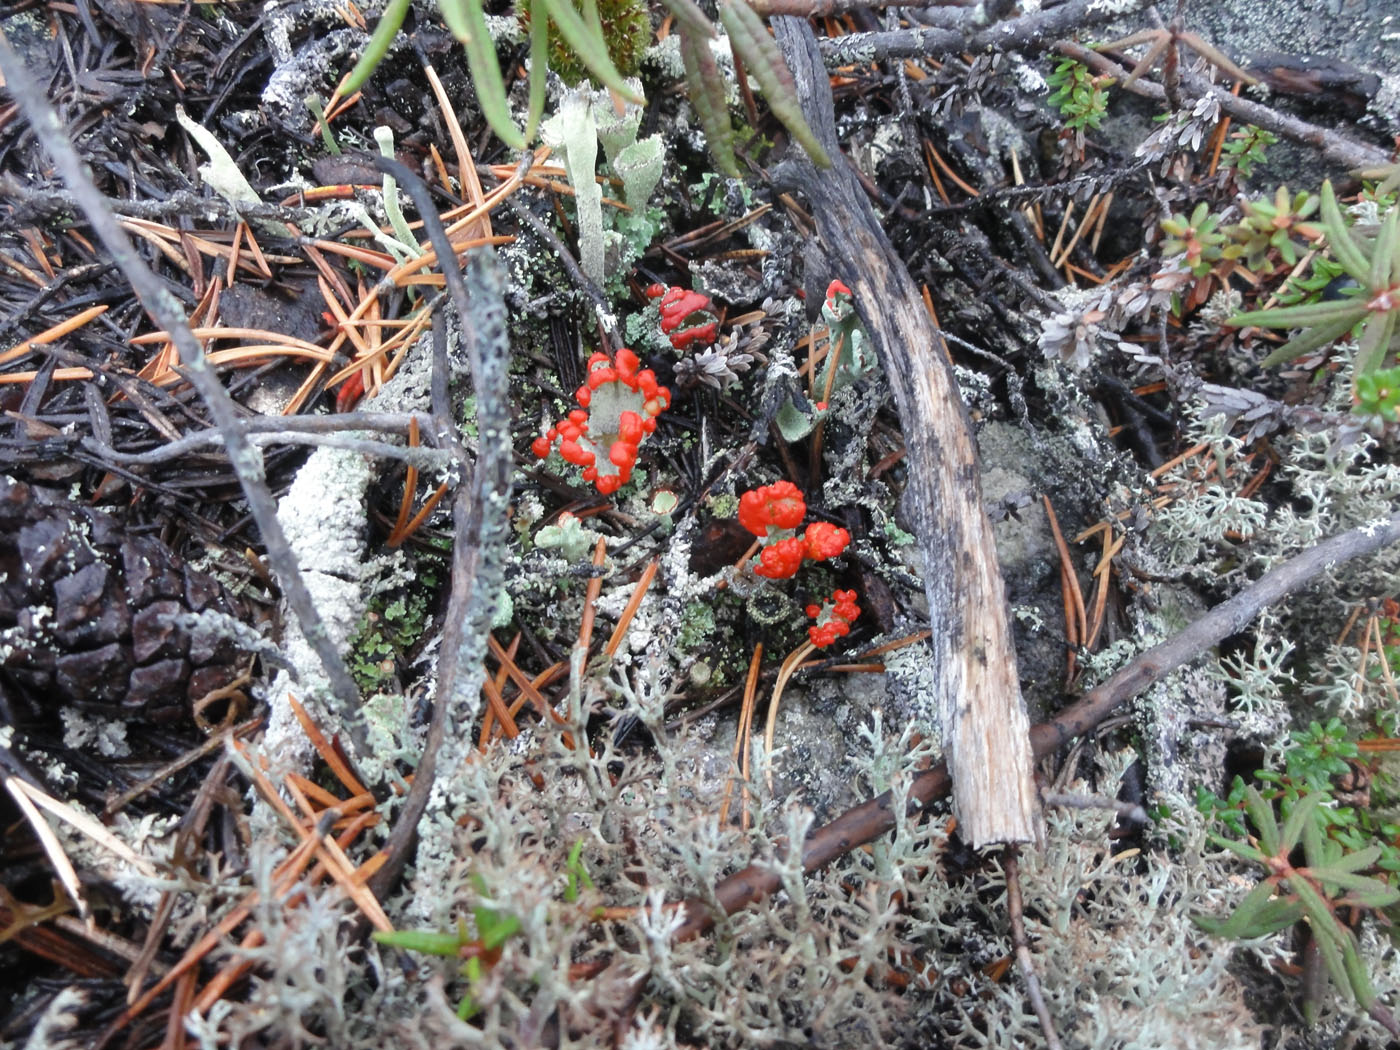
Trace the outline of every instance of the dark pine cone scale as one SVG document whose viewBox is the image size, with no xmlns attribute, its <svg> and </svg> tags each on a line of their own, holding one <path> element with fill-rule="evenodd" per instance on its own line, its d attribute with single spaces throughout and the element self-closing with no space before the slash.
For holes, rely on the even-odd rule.
<svg viewBox="0 0 1400 1050">
<path fill-rule="evenodd" d="M 130 719 L 162 721 L 185 716 L 191 702 L 236 679 L 238 652 L 220 630 L 177 626 L 173 617 L 208 610 L 234 615 L 232 599 L 211 576 L 191 569 L 157 537 L 129 533 L 114 516 L 51 491 L 0 475 L 0 708 L 7 717 L 53 717 L 63 704 Z"/>
</svg>

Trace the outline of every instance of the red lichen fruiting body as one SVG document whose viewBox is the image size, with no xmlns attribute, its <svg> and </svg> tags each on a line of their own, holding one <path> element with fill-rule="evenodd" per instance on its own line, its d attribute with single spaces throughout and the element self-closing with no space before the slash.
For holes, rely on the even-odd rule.
<svg viewBox="0 0 1400 1050">
<path fill-rule="evenodd" d="M 807 528 L 804 537 L 807 557 L 816 562 L 836 557 L 845 550 L 850 541 L 850 533 L 845 529 L 827 522 L 815 522 Z"/>
<path fill-rule="evenodd" d="M 661 293 L 660 312 L 660 328 L 663 334 L 667 335 L 676 350 L 682 351 L 694 344 L 707 345 L 713 342 L 718 332 L 718 322 L 713 315 L 711 299 L 704 294 L 676 286 L 672 286 Z M 657 286 L 653 285 L 648 291 L 648 295 L 654 297 Z"/>
<path fill-rule="evenodd" d="M 738 513 L 738 521 L 749 532 L 761 538 L 767 538 L 770 529 L 797 529 L 806 513 L 805 500 L 800 490 L 790 481 L 781 481 L 746 492 L 741 495 Z"/>
<path fill-rule="evenodd" d="M 643 439 L 657 427 L 655 417 L 670 406 L 670 391 L 657 383 L 651 369 L 641 369 L 637 355 L 624 346 L 613 357 L 598 351 L 589 357 L 587 381 L 575 392 L 579 407 L 532 442 L 531 449 L 538 458 L 546 458 L 555 448 L 566 461 L 584 468 L 583 477 L 605 495 L 613 493 L 629 480 Z"/>
<path fill-rule="evenodd" d="M 819 606 L 815 604 L 807 606 L 807 615 L 818 622 L 809 629 L 809 638 L 815 647 L 824 648 L 832 644 L 836 639 L 849 633 L 850 626 L 860 614 L 855 590 L 835 590 L 830 599 Z"/>
<path fill-rule="evenodd" d="M 802 540 L 796 537 L 789 537 L 768 545 L 760 552 L 759 563 L 754 569 L 755 574 L 772 579 L 790 578 L 796 574 L 802 563 L 805 550 Z"/>
</svg>

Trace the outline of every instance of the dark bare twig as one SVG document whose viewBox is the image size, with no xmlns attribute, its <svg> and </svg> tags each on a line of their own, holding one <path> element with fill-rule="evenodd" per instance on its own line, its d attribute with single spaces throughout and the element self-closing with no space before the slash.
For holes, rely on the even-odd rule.
<svg viewBox="0 0 1400 1050">
<path fill-rule="evenodd" d="M 821 40 L 822 58 L 829 67 L 889 58 L 904 58 L 946 54 L 1032 48 L 1086 26 L 1124 16 L 1148 6 L 1148 0 L 1135 0 L 1129 5 L 1107 5 L 1094 0 L 1070 0 L 1064 4 L 991 25 L 973 33 L 937 28 L 914 28 L 889 31 L 857 33 Z M 975 28 L 969 20 L 968 29 Z"/>
<path fill-rule="evenodd" d="M 174 295 L 136 252 L 92 180 L 50 103 L 4 35 L 0 32 L 0 68 L 11 96 L 24 113 L 99 240 L 126 276 L 144 308 L 157 326 L 169 333 L 179 353 L 189 379 L 204 400 L 228 448 L 230 464 L 238 479 L 267 551 L 267 559 L 304 634 L 319 659 L 349 735 L 359 753 L 368 751 L 359 692 L 341 655 L 319 615 L 277 515 L 277 505 L 264 480 L 262 456 L 247 440 L 237 407 L 206 360 Z"/>
<path fill-rule="evenodd" d="M 1350 169 L 1368 168 L 1389 163 L 1389 155 L 1377 147 L 1355 141 L 1330 129 L 1315 125 L 1248 99 L 1236 96 L 1196 75 L 1183 75 L 1183 84 L 1197 98 L 1207 93 L 1217 101 L 1223 111 L 1234 117 L 1263 129 L 1319 149 L 1326 160 Z M 1053 50 L 1083 63 L 1096 72 L 1122 79 L 1129 73 L 1124 67 L 1106 56 L 1067 39 L 1054 42 Z M 1125 87 L 1136 94 L 1157 101 L 1167 101 L 1164 87 L 1154 82 L 1140 78 Z"/>
<path fill-rule="evenodd" d="M 1243 629 L 1264 608 L 1305 587 L 1323 573 L 1353 559 L 1370 555 L 1400 539 L 1400 513 L 1391 519 L 1338 534 L 1279 565 L 1229 599 L 1220 603 L 1173 637 L 1147 651 L 1051 721 L 1032 728 L 1031 742 L 1037 759 L 1052 754 L 1075 737 L 1085 735 L 1119 707 L 1153 683 L 1224 638 Z M 894 828 L 890 794 L 885 793 L 839 816 L 810 835 L 802 847 L 804 870 L 812 872 Z M 772 865 L 752 865 L 722 880 L 713 893 L 728 915 L 777 891 L 781 882 Z M 947 795 L 950 785 L 946 764 L 941 763 L 917 776 L 912 785 L 910 807 L 913 812 Z M 717 920 L 701 898 L 685 901 L 686 919 L 673 935 L 676 940 L 693 939 Z"/>
<path fill-rule="evenodd" d="M 503 551 L 513 462 L 508 395 L 509 344 L 501 279 L 494 252 L 488 247 L 469 252 L 466 280 L 457 265 L 457 257 L 422 179 L 400 163 L 377 156 L 376 165 L 397 180 L 418 206 L 456 310 L 475 389 L 479 452 L 468 482 L 459 484 L 454 504 L 454 539 L 451 594 L 444 621 L 432 718 L 425 746 L 412 785 L 384 849 L 388 857 L 369 885 L 382 900 L 401 875 L 431 792 L 439 757 L 447 769 L 457 768 L 471 744 L 464 734 L 445 748 L 447 725 L 470 725 L 480 705 L 484 663 L 494 606 L 504 575 Z M 465 472 L 468 460 L 450 417 L 436 420 L 440 440 L 455 451 Z M 441 315 L 433 323 L 435 370 L 442 372 L 446 355 L 446 332 Z"/>
<path fill-rule="evenodd" d="M 1024 923 L 1024 910 L 1019 871 L 1019 846 L 1009 845 L 1003 851 L 1002 858 L 1007 890 L 1008 911 L 1014 952 L 1026 986 L 1026 993 L 1045 1036 L 1049 1050 L 1061 1050 L 1062 1045 L 1043 997 L 1031 954 Z"/>
<path fill-rule="evenodd" d="M 406 435 L 413 420 L 418 420 L 421 429 L 432 421 L 424 413 L 346 413 L 333 416 L 251 418 L 244 421 L 244 430 L 253 445 L 300 444 L 345 448 L 371 455 L 402 460 L 420 468 L 441 466 L 449 453 L 433 448 L 413 448 L 342 436 L 342 432 L 368 431 Z M 219 431 L 213 428 L 184 436 L 144 453 L 125 453 L 88 437 L 81 443 L 96 453 L 126 466 L 151 465 L 176 459 L 198 449 L 223 446 L 225 440 Z"/>
</svg>

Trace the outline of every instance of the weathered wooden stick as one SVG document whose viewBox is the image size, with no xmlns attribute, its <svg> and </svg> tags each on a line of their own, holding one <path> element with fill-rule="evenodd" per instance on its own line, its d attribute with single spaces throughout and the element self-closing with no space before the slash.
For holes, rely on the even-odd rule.
<svg viewBox="0 0 1400 1050">
<path fill-rule="evenodd" d="M 931 640 L 943 747 L 953 779 L 954 804 L 964 840 L 975 846 L 1037 839 L 1039 829 L 1027 716 L 1022 702 L 1004 588 L 990 523 L 983 508 L 977 452 L 940 331 L 933 323 L 908 272 L 896 254 L 848 163 L 842 158 L 835 135 L 832 97 L 815 36 L 806 20 L 777 16 L 771 22 L 797 83 L 804 115 L 836 165 L 822 171 L 800 160 L 783 162 L 776 175 L 806 195 L 833 272 L 851 288 L 856 306 L 876 348 L 895 400 L 907 445 L 911 523 L 925 562 L 924 582 L 930 610 Z"/>
</svg>

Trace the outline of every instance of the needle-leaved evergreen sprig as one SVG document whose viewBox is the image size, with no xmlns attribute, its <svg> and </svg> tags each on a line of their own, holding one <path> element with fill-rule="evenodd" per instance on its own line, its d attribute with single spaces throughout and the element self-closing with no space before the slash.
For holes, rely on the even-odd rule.
<svg viewBox="0 0 1400 1050">
<path fill-rule="evenodd" d="M 1071 58 L 1063 58 L 1046 78 L 1047 85 L 1053 90 L 1047 101 L 1059 111 L 1064 119 L 1066 128 L 1076 131 L 1099 128 L 1107 113 L 1108 87 L 1114 82 L 1113 78 L 1095 75 L 1083 64 Z"/>
<path fill-rule="evenodd" d="M 1317 810 L 1329 800 L 1326 791 L 1312 792 L 1284 806 L 1285 820 L 1280 827 L 1272 804 L 1250 785 L 1244 792 L 1243 806 L 1255 832 L 1241 842 L 1212 833 L 1209 838 L 1218 845 L 1263 869 L 1265 875 L 1226 920 L 1200 916 L 1193 919 L 1200 928 L 1211 935 L 1238 940 L 1258 938 L 1304 922 L 1331 981 L 1392 1032 L 1400 1033 L 1393 1016 L 1379 1000 L 1352 929 L 1339 914 L 1339 909 L 1351 914 L 1376 913 L 1400 901 L 1400 892 L 1379 878 L 1360 873 L 1374 868 L 1383 851 L 1379 844 L 1352 851 L 1322 831 Z M 1301 844 L 1303 865 L 1295 865 L 1296 851 Z"/>
<path fill-rule="evenodd" d="M 1299 330 L 1296 334 L 1262 361 L 1266 367 L 1285 363 L 1344 338 L 1359 328 L 1354 373 L 1359 376 L 1378 371 L 1400 346 L 1400 205 L 1392 204 L 1382 217 L 1377 235 L 1371 239 L 1356 233 L 1340 209 L 1329 180 L 1322 186 L 1319 223 L 1325 235 L 1329 255 L 1356 284 L 1343 290 L 1341 299 L 1252 311 L 1230 318 L 1230 325 Z"/>
</svg>

